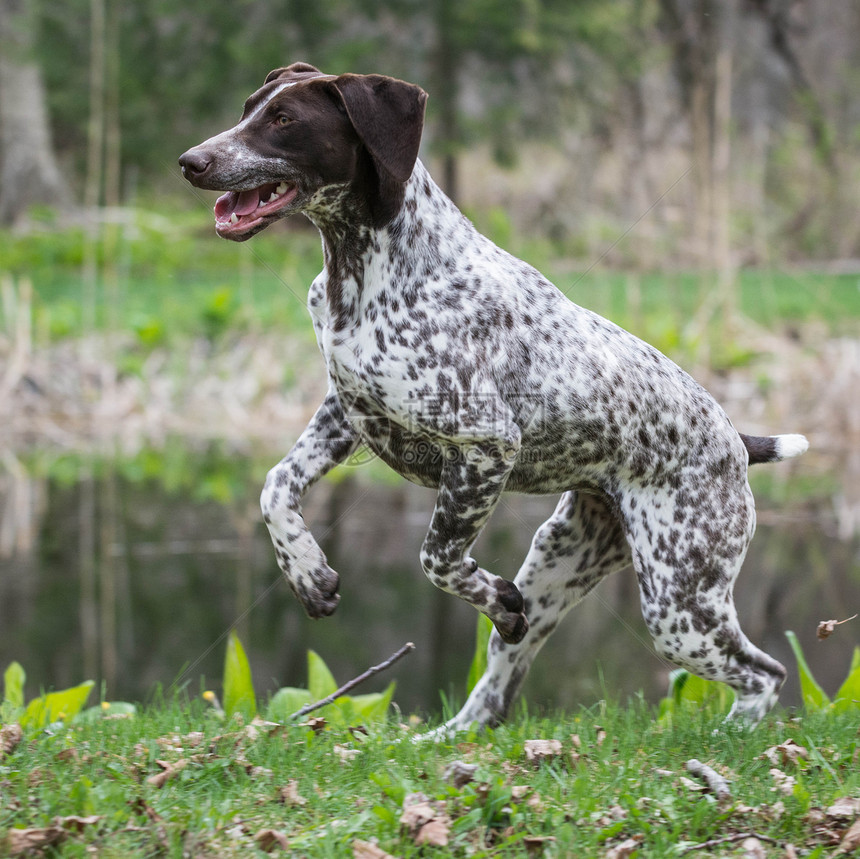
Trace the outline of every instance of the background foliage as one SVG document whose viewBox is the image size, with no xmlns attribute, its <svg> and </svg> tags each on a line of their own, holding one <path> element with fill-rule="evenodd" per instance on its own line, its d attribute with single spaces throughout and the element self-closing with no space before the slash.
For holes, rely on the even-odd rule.
<svg viewBox="0 0 860 859">
<path fill-rule="evenodd" d="M 156 0 L 123 5 L 102 0 L 1 0 L 0 47 L 10 48 L 11 33 L 25 30 L 30 59 L 43 81 L 54 145 L 73 204 L 143 202 L 179 188 L 175 159 L 184 149 L 236 119 L 243 101 L 271 68 L 302 59 L 331 73 L 379 71 L 418 82 L 431 93 L 425 149 L 446 189 L 463 203 L 515 205 L 514 228 L 559 239 L 574 256 L 618 258 L 609 242 L 648 212 L 682 177 L 671 206 L 626 259 L 648 266 L 671 257 L 712 267 L 727 263 L 726 233 L 739 263 L 777 258 L 848 257 L 860 253 L 860 238 L 850 190 L 860 171 L 860 108 L 857 101 L 860 14 L 852 0 L 618 0 L 612 3 L 554 0 L 389 0 L 333 0 L 324 4 L 285 0 L 215 4 L 194 0 L 178 5 Z M 12 139 L 29 133 L 30 123 L 6 122 L 6 146 L 0 141 L 0 158 L 10 157 Z M 23 218 L 29 202 L 58 202 L 57 193 L 0 209 L 7 220 Z M 494 172 L 485 166 L 490 156 L 509 170 L 520 163 L 523 174 Z M 477 147 L 481 155 L 462 167 Z"/>
</svg>

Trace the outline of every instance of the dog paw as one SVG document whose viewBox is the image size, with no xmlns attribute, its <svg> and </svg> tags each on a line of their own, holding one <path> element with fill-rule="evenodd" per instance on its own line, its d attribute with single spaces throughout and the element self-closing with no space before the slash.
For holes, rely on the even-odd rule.
<svg viewBox="0 0 860 859">
<path fill-rule="evenodd" d="M 501 610 L 492 620 L 503 641 L 508 644 L 517 644 L 524 638 L 529 628 L 529 624 L 524 611 L 524 601 L 521 593 L 514 583 L 500 578 L 496 587 L 498 606 Z"/>
<path fill-rule="evenodd" d="M 339 590 L 339 577 L 337 573 L 325 564 L 313 571 L 309 578 L 305 578 L 296 584 L 294 589 L 308 616 L 315 619 L 331 615 L 335 610 L 340 600 Z"/>
<path fill-rule="evenodd" d="M 496 587 L 497 595 L 499 602 L 506 611 L 517 614 L 521 614 L 524 609 L 524 601 L 521 593 L 517 587 L 513 582 L 502 579 L 500 579 Z"/>
<path fill-rule="evenodd" d="M 503 618 L 493 620 L 494 625 L 503 641 L 507 644 L 515 645 L 522 641 L 529 629 L 529 623 L 524 613 L 515 614 L 510 612 Z"/>
</svg>

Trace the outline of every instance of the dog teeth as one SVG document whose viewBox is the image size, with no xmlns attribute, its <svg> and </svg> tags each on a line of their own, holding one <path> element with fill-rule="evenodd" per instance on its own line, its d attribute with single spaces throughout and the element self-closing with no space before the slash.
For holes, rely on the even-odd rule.
<svg viewBox="0 0 860 859">
<path fill-rule="evenodd" d="M 230 215 L 229 223 L 233 224 L 237 223 L 239 219 L 235 212 Z"/>
<path fill-rule="evenodd" d="M 264 201 L 261 199 L 258 204 L 258 208 L 262 206 L 267 205 L 275 201 L 288 190 L 288 185 L 281 181 L 272 192 L 267 200 Z"/>
</svg>

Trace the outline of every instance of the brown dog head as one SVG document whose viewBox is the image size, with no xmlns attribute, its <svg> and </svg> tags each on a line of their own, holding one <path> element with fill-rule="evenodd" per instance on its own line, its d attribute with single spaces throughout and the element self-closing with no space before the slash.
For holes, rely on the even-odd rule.
<svg viewBox="0 0 860 859">
<path fill-rule="evenodd" d="M 326 75 L 307 63 L 298 63 L 270 72 L 261 88 L 248 98 L 238 125 L 185 152 L 179 160 L 184 176 L 197 187 L 225 192 L 215 204 L 216 231 L 224 238 L 243 241 L 284 216 L 303 211 L 317 222 L 348 215 L 381 227 L 393 217 L 402 202 L 404 186 L 411 174 L 418 155 L 427 95 L 420 87 L 382 75 Z"/>
</svg>

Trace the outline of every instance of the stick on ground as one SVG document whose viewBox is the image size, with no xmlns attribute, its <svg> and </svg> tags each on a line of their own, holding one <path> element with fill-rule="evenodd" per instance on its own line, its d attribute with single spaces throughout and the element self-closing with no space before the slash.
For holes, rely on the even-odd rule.
<svg viewBox="0 0 860 859">
<path fill-rule="evenodd" d="M 681 850 L 682 855 L 695 851 L 705 850 L 713 847 L 745 840 L 748 838 L 754 838 L 760 841 L 779 846 L 782 842 L 778 841 L 777 839 L 754 832 L 744 832 L 718 838 L 688 846 Z"/>
<path fill-rule="evenodd" d="M 290 716 L 290 720 L 294 720 L 303 716 L 332 702 L 337 698 L 345 694 L 363 682 L 375 675 L 387 669 L 408 653 L 415 649 L 413 642 L 408 642 L 385 661 L 369 668 L 360 675 L 347 682 L 333 693 L 325 698 L 316 702 L 307 704 Z"/>
<path fill-rule="evenodd" d="M 686 764 L 686 768 L 688 772 L 704 781 L 710 791 L 716 796 L 719 801 L 725 801 L 730 799 L 731 795 L 729 785 L 726 779 L 724 778 L 712 768 L 702 763 L 696 759 L 689 759 Z"/>
</svg>

